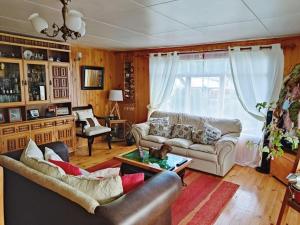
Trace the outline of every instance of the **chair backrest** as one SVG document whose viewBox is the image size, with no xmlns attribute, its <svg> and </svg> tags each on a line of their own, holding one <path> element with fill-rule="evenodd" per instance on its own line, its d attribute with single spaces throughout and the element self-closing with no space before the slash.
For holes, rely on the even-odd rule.
<svg viewBox="0 0 300 225">
<path fill-rule="evenodd" d="M 90 104 L 86 105 L 88 106 L 80 106 L 74 107 L 72 108 L 73 114 L 74 115 L 76 120 L 78 120 L 78 116 L 77 111 L 90 110 L 90 108 L 93 112 L 94 115 L 93 106 Z"/>
</svg>

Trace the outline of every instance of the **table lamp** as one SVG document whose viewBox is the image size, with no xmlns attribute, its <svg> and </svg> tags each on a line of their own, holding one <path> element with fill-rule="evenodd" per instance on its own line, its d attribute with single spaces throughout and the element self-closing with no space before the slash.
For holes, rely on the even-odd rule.
<svg viewBox="0 0 300 225">
<path fill-rule="evenodd" d="M 110 112 L 111 115 L 114 115 L 114 111 L 118 117 L 119 120 L 120 118 L 120 113 L 119 109 L 118 102 L 123 101 L 123 95 L 122 90 L 110 90 L 109 95 L 109 101 L 115 102 L 114 106 L 113 107 Z"/>
</svg>

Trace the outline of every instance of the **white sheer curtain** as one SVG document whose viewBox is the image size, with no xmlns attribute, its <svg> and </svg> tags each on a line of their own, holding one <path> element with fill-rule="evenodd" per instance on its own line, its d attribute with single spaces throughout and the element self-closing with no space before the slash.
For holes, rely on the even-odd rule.
<svg viewBox="0 0 300 225">
<path fill-rule="evenodd" d="M 220 118 L 237 118 L 241 120 L 243 124 L 243 132 L 248 133 L 255 133 L 260 132 L 263 124 L 252 117 L 244 110 L 239 101 L 236 94 L 230 70 L 229 57 L 227 52 L 218 52 L 214 53 L 179 55 L 178 58 L 178 64 L 176 77 L 172 91 L 165 103 L 160 106 L 160 110 L 175 112 L 182 112 L 196 115 Z"/>
<path fill-rule="evenodd" d="M 251 47 L 251 50 L 241 50 L 239 46 L 229 50 L 230 63 L 231 67 L 233 80 L 235 85 L 235 89 L 239 98 L 240 102 L 245 110 L 252 116 L 258 120 L 265 121 L 265 116 L 257 111 L 255 107 L 258 102 L 277 102 L 283 79 L 284 59 L 284 55 L 279 43 L 275 45 L 272 45 L 272 49 L 262 49 L 258 46 Z"/>
<path fill-rule="evenodd" d="M 233 80 L 238 98 L 245 111 L 254 118 L 261 121 L 265 121 L 265 115 L 258 112 L 255 106 L 259 102 L 276 102 L 278 99 L 283 79 L 284 61 L 284 57 L 283 52 L 279 44 L 273 45 L 271 49 L 262 49 L 258 46 L 254 46 L 249 50 L 241 50 L 239 46 L 229 50 L 230 63 Z M 254 167 L 259 165 L 260 154 L 257 149 L 260 138 L 259 133 L 247 134 L 243 133 L 240 138 L 236 148 L 236 163 L 245 166 L 250 166 Z M 246 142 L 249 140 L 257 144 L 255 149 L 253 146 L 250 151 L 246 146 Z"/>
<path fill-rule="evenodd" d="M 176 52 L 170 53 L 162 55 L 162 54 L 155 55 L 153 54 L 150 55 L 149 63 L 150 67 L 149 66 L 150 74 L 150 105 L 148 105 L 149 112 L 147 113 L 150 115 L 152 111 L 160 108 L 168 99 L 172 91 L 174 84 L 177 72 L 178 56 Z"/>
</svg>

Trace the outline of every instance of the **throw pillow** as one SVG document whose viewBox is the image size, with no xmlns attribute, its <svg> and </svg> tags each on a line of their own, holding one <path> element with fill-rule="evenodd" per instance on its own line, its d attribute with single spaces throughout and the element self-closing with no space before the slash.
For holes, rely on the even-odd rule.
<svg viewBox="0 0 300 225">
<path fill-rule="evenodd" d="M 108 168 L 95 171 L 89 174 L 91 175 L 88 176 L 93 177 L 103 178 L 107 177 L 118 176 L 120 173 L 120 168 L 118 167 L 116 168 Z"/>
<path fill-rule="evenodd" d="M 164 125 L 169 125 L 169 117 L 161 117 L 157 118 L 153 117 L 150 117 L 149 120 L 150 123 L 154 123 Z"/>
<path fill-rule="evenodd" d="M 195 143 L 203 143 L 201 142 L 202 140 L 202 136 L 203 130 L 194 130 L 192 133 L 192 141 Z"/>
<path fill-rule="evenodd" d="M 213 145 L 221 137 L 222 133 L 219 129 L 214 127 L 207 123 L 205 123 L 203 127 L 203 130 L 200 142 L 203 144 Z"/>
<path fill-rule="evenodd" d="M 78 119 L 81 121 L 83 121 L 87 118 L 91 118 L 95 116 L 94 115 L 92 109 L 87 109 L 85 110 L 80 110 L 76 111 L 77 115 L 78 115 Z"/>
<path fill-rule="evenodd" d="M 45 158 L 44 157 L 43 153 L 32 139 L 30 139 L 28 143 L 26 148 L 25 149 L 22 153 L 20 160 L 21 162 L 26 161 L 25 157 L 26 158 L 30 158 L 41 159 L 41 160 Z"/>
<path fill-rule="evenodd" d="M 63 161 L 60 156 L 51 149 L 47 147 L 45 147 L 45 152 L 44 154 L 45 160 L 49 161 L 50 159 L 53 160 L 59 161 Z"/>
<path fill-rule="evenodd" d="M 85 124 L 84 129 L 88 129 L 87 128 L 100 126 L 99 122 L 96 117 L 90 117 L 92 118 L 87 118 L 81 121 L 85 121 L 86 122 L 86 126 Z"/>
<path fill-rule="evenodd" d="M 192 138 L 192 134 L 193 126 L 189 125 L 181 124 L 178 124 L 174 125 L 174 128 L 172 134 L 172 138 L 181 138 L 191 140 Z"/>
<path fill-rule="evenodd" d="M 79 177 L 69 175 L 65 175 L 63 178 L 63 182 L 67 183 L 68 184 L 82 192 L 90 196 L 96 200 L 101 204 L 105 204 L 110 202 L 116 199 L 122 195 L 123 193 L 122 181 L 120 176 L 115 176 L 107 178 L 100 179 L 96 178 L 91 178 L 79 176 Z"/>
<path fill-rule="evenodd" d="M 26 161 L 22 161 L 23 163 L 29 167 L 38 171 L 44 174 L 58 179 L 62 179 L 62 178 L 65 174 L 64 170 L 52 163 L 45 160 L 42 160 L 34 158 L 27 158 Z"/>
<path fill-rule="evenodd" d="M 172 131 L 173 127 L 173 125 L 165 125 L 154 123 L 150 123 L 149 135 L 161 136 L 163 137 L 170 138 L 171 136 Z"/>
<path fill-rule="evenodd" d="M 71 164 L 67 162 L 62 161 L 52 160 L 51 159 L 48 161 L 59 167 L 63 169 L 66 174 L 77 176 L 82 175 L 80 168 Z"/>
<path fill-rule="evenodd" d="M 121 177 L 122 181 L 122 185 L 123 187 L 124 193 L 127 193 L 132 190 L 136 188 L 142 184 L 144 183 L 144 173 L 134 173 L 136 174 L 131 174 L 125 175 Z"/>
</svg>

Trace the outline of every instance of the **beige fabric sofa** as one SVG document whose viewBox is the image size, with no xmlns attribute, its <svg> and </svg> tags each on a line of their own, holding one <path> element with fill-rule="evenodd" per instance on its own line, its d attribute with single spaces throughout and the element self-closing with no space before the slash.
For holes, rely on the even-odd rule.
<svg viewBox="0 0 300 225">
<path fill-rule="evenodd" d="M 132 131 L 136 141 L 137 146 L 148 147 L 159 147 L 164 143 L 170 144 L 174 147 L 172 153 L 193 158 L 192 162 L 189 167 L 197 170 L 214 174 L 220 176 L 225 176 L 228 171 L 233 167 L 235 160 L 235 146 L 241 133 L 242 127 L 240 121 L 237 119 L 222 119 L 208 118 L 178 113 L 174 113 L 155 111 L 149 116 L 154 118 L 169 117 L 169 124 L 183 124 L 192 125 L 196 129 L 200 129 L 203 127 L 204 121 L 221 130 L 222 134 L 221 138 L 213 145 L 196 144 L 189 140 L 177 138 L 170 139 L 160 136 L 148 135 L 150 126 L 148 122 L 137 124 L 134 125 Z"/>
</svg>

